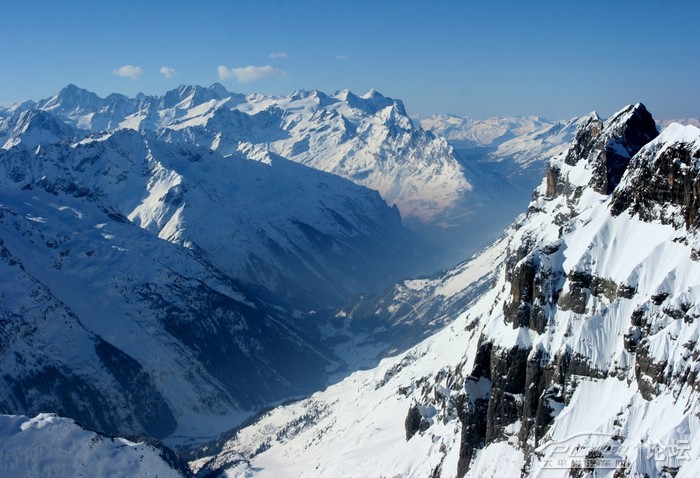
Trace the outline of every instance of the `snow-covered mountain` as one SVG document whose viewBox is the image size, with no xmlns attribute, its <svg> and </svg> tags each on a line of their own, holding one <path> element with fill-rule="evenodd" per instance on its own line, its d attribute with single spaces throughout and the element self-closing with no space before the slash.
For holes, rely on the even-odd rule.
<svg viewBox="0 0 700 478">
<path fill-rule="evenodd" d="M 0 454 L 3 458 L 3 474 L 7 476 L 29 478 L 41 478 L 49 476 L 88 476 L 96 478 L 130 477 L 139 478 L 153 477 L 178 478 L 191 476 L 187 466 L 172 453 L 153 444 L 106 436 L 88 430 L 71 420 L 48 414 L 40 414 L 35 417 L 0 415 Z"/>
<path fill-rule="evenodd" d="M 38 186 L 46 190 L 72 191 L 77 189 L 159 237 L 194 250 L 229 276 L 276 294 L 300 308 L 323 307 L 346 299 L 360 292 L 379 289 L 418 271 L 434 256 L 423 241 L 403 227 L 398 211 L 387 206 L 377 193 L 330 174 L 290 162 L 268 151 L 252 160 L 242 151 L 228 157 L 194 145 L 165 143 L 149 131 L 118 130 L 112 133 L 97 133 L 77 142 L 70 142 L 71 135 L 60 143 L 53 142 L 56 124 L 62 124 L 73 133 L 77 131 L 41 109 L 20 114 L 31 117 L 22 131 L 33 132 L 29 139 L 22 133 L 13 136 L 17 146 L 0 152 L 4 173 L 0 179 L 4 187 L 17 189 Z"/>
<path fill-rule="evenodd" d="M 548 159 L 567 150 L 580 124 L 578 117 L 567 121 L 549 121 L 535 116 L 513 117 L 497 117 L 480 120 L 452 115 L 434 115 L 419 118 L 420 125 L 437 136 L 446 138 L 464 161 L 475 163 L 490 172 L 497 172 L 508 178 L 514 179 L 514 185 L 530 190 L 535 186 L 545 169 Z"/>
<path fill-rule="evenodd" d="M 464 306 L 443 329 L 401 355 L 385 359 L 375 368 L 358 372 L 310 398 L 268 411 L 227 441 L 209 447 L 191 464 L 195 469 L 226 471 L 227 476 L 561 476 L 663 476 L 692 477 L 700 473 L 700 399 L 698 387 L 700 318 L 700 245 L 697 184 L 700 180 L 700 128 L 672 124 L 659 135 L 653 119 L 642 104 L 627 107 L 603 123 L 594 113 L 583 118 L 570 150 L 554 158 L 527 211 L 500 240 L 475 259 L 441 278 L 404 284 L 383 307 L 401 309 L 401 303 L 420 304 L 414 314 L 404 311 L 405 320 L 421 316 L 428 305 L 459 299 L 477 276 L 488 281 L 490 271 L 498 271 L 494 284 Z"/>
<path fill-rule="evenodd" d="M 409 118 L 401 101 L 386 97 L 373 90 L 359 97 L 346 89 L 329 95 L 316 90 L 295 92 L 287 96 L 275 97 L 257 94 L 244 95 L 228 92 L 220 83 L 207 87 L 183 85 L 160 96 L 137 95 L 133 99 L 116 93 L 103 98 L 70 84 L 53 97 L 37 102 L 25 102 L 0 110 L 0 142 L 9 147 L 21 140 L 20 115 L 40 111 L 78 130 L 69 136 L 79 137 L 87 131 L 95 133 L 131 129 L 154 132 L 164 142 L 195 145 L 218 152 L 224 157 L 239 156 L 265 161 L 275 155 L 342 177 L 377 191 L 391 205 L 397 205 L 405 225 L 445 251 L 444 260 L 435 262 L 440 267 L 450 266 L 484 247 L 498 235 L 527 203 L 530 192 L 544 172 L 547 158 L 567 148 L 577 126 L 572 122 L 550 122 L 537 117 L 514 117 L 477 120 L 447 116 L 435 116 L 414 121 Z M 26 135 L 25 144 L 29 146 L 55 141 L 55 136 L 48 133 L 46 138 Z M 435 268 L 424 268 L 421 273 L 433 273 Z"/>
<path fill-rule="evenodd" d="M 215 150 L 225 156 L 253 149 L 272 152 L 293 161 L 349 179 L 358 184 L 377 190 L 390 205 L 397 205 L 403 217 L 427 222 L 443 211 L 456 205 L 471 188 L 468 178 L 447 142 L 425 131 L 410 120 L 401 101 L 388 98 L 373 90 L 360 97 L 345 89 L 330 96 L 318 91 L 297 91 L 286 97 L 272 97 L 258 94 L 244 95 L 229 92 L 219 83 L 208 88 L 184 85 L 161 96 L 138 95 L 132 99 L 115 93 L 103 98 L 70 84 L 51 98 L 40 101 L 34 108 L 57 116 L 75 127 L 93 132 L 123 129 L 154 130 L 166 141 L 191 143 Z"/>
</svg>

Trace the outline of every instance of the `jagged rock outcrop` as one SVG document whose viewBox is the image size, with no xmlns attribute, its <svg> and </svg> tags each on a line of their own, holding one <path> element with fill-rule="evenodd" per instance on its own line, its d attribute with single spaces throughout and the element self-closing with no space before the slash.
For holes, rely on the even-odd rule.
<svg viewBox="0 0 700 478">
<path fill-rule="evenodd" d="M 619 364 L 601 362 L 595 351 L 567 346 L 557 350 L 536 337 L 561 335 L 560 327 L 565 327 L 562 338 L 571 337 L 579 317 L 593 321 L 606 312 L 605 307 L 622 308 L 638 294 L 637 275 L 621 281 L 600 273 L 601 266 L 590 253 L 583 254 L 581 262 L 566 264 L 572 242 L 566 239 L 581 225 L 592 221 L 589 217 L 579 220 L 594 198 L 589 191 L 610 198 L 611 213 L 618 215 L 627 210 L 647 221 L 658 219 L 660 204 L 666 211 L 672 204 L 681 210 L 682 226 L 692 229 L 697 226 L 697 170 L 695 164 L 700 152 L 688 139 L 699 140 L 696 130 L 669 144 L 669 136 L 681 134 L 671 132 L 645 148 L 658 135 L 653 119 L 644 106 L 637 104 L 624 109 L 604 123 L 593 113 L 582 126 L 568 152 L 552 162 L 544 182 L 533 202 L 511 247 L 511 255 L 506 261 L 507 298 L 503 303 L 503 322 L 518 331 L 515 346 L 499 344 L 500 340 L 483 335 L 470 381 L 484 374 L 491 383 L 486 407 L 464 406 L 460 419 L 463 427 L 458 476 L 463 476 L 469 469 L 477 450 L 515 435 L 526 456 L 538 447 L 558 413 L 566 404 L 575 389 L 578 376 L 601 378 L 628 372 L 636 379 L 641 395 L 650 401 L 679 374 L 669 371 L 669 360 L 659 360 L 652 344 L 653 326 L 643 323 L 654 311 L 639 309 L 632 314 L 621 336 L 622 347 L 635 362 L 632 368 L 620 369 Z M 651 301 L 653 310 L 659 310 L 650 321 L 657 324 L 674 312 L 662 307 L 668 297 L 656 294 L 641 301 Z M 547 220 L 546 215 L 554 219 L 552 227 L 558 228 L 554 241 L 544 239 L 548 232 L 533 229 L 533 223 Z M 686 366 L 684 383 L 695 383 L 695 372 Z M 490 365 L 486 368 L 484 354 L 490 355 Z M 679 309 L 678 319 L 686 316 L 686 311 Z M 629 165 L 632 170 L 622 179 Z"/>
<path fill-rule="evenodd" d="M 628 107 L 619 112 L 608 121 L 607 132 L 596 139 L 587 152 L 588 159 L 592 164 L 592 177 L 589 185 L 597 192 L 604 194 L 611 194 L 619 182 L 630 160 L 643 146 L 656 137 L 658 133 L 655 122 L 643 104 L 639 103 Z"/>
<path fill-rule="evenodd" d="M 690 230 L 696 230 L 700 224 L 700 168 L 698 164 L 700 157 L 700 143 L 697 138 L 697 129 L 691 126 L 684 127 L 673 123 L 663 134 L 665 141 L 648 148 L 635 158 L 632 173 L 627 177 L 625 183 L 612 195 L 611 212 L 617 216 L 625 210 L 645 221 L 657 220 Z"/>
</svg>

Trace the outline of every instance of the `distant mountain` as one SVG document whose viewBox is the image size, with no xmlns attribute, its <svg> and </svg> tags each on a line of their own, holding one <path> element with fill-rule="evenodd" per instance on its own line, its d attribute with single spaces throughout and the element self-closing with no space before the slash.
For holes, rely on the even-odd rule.
<svg viewBox="0 0 700 478">
<path fill-rule="evenodd" d="M 686 125 L 691 125 L 696 127 L 700 127 L 700 117 L 691 117 L 689 118 L 684 118 L 664 119 L 658 122 L 658 124 L 662 129 L 667 127 L 674 123 Z"/>
<path fill-rule="evenodd" d="M 515 186 L 532 189 L 543 173 L 548 159 L 566 150 L 571 142 L 579 125 L 576 117 L 569 121 L 549 121 L 535 116 L 513 117 L 497 117 L 480 120 L 452 115 L 434 115 L 419 118 L 420 124 L 426 129 L 438 136 L 446 138 L 464 160 L 477 164 L 491 172 L 497 172 L 513 180 Z"/>
<path fill-rule="evenodd" d="M 455 148 L 464 149 L 479 147 L 495 147 L 513 138 L 538 131 L 553 125 L 555 123 L 536 116 L 495 117 L 484 119 L 476 119 L 464 116 L 443 114 L 441 115 L 417 116 L 417 120 L 422 127 L 438 136 L 446 138 Z"/>
<path fill-rule="evenodd" d="M 335 174 L 378 191 L 389 204 L 398 206 L 403 217 L 427 222 L 444 210 L 454 206 L 471 187 L 467 176 L 446 142 L 431 135 L 413 124 L 400 101 L 386 97 L 373 90 L 360 97 L 345 89 L 330 96 L 318 91 L 297 91 L 286 97 L 272 97 L 261 95 L 242 95 L 229 92 L 219 83 L 208 87 L 183 85 L 160 96 L 146 96 L 141 94 L 131 98 L 116 94 L 103 98 L 73 85 L 67 86 L 56 95 L 36 104 L 35 109 L 52 113 L 75 127 L 93 132 L 129 129 L 156 131 L 165 141 L 190 143 L 216 150 L 225 156 L 252 149 L 262 149 L 317 169 Z"/>
<path fill-rule="evenodd" d="M 559 476 L 696 476 L 700 467 L 700 406 L 697 371 L 700 366 L 697 339 L 700 329 L 700 253 L 698 199 L 700 128 L 672 124 L 660 134 L 643 104 L 626 107 L 605 122 L 594 113 L 582 118 L 570 149 L 552 159 L 528 209 L 499 242 L 481 256 L 438 279 L 408 282 L 396 287 L 376 308 L 345 309 L 348 322 L 366 317 L 386 321 L 385 310 L 396 310 L 405 322 L 441 316 L 441 307 L 455 305 L 445 328 L 402 354 L 382 361 L 376 368 L 355 373 L 313 397 L 263 413 L 257 421 L 190 464 L 196 469 L 226 471 L 227 476 L 278 476 L 282 474 L 312 476 L 431 476 L 436 477 Z M 496 281 L 466 304 L 458 304 L 475 277 L 487 280 L 496 270 Z"/>
</svg>

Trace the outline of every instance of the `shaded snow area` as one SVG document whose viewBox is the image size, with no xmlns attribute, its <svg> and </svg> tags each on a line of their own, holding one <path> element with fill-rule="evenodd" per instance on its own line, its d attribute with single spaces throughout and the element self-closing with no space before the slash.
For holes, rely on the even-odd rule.
<svg viewBox="0 0 700 478">
<path fill-rule="evenodd" d="M 7 189 L 37 187 L 47 190 L 79 195 L 88 200 L 98 200 L 116 213 L 163 239 L 195 251 L 229 276 L 264 289 L 301 309 L 321 308 L 340 303 L 358 293 L 381 289 L 408 275 L 420 272 L 437 257 L 432 248 L 402 225 L 398 212 L 387 205 L 377 193 L 336 176 L 303 166 L 274 155 L 267 164 L 238 155 L 226 158 L 215 152 L 187 144 L 167 144 L 150 134 L 125 130 L 100 136 L 98 141 L 46 145 L 29 150 L 20 147 L 0 152 L 4 173 L 0 180 Z"/>
<path fill-rule="evenodd" d="M 700 359 L 696 346 L 700 330 L 700 266 L 697 261 L 698 218 L 693 190 L 699 176 L 700 129 L 673 125 L 658 136 L 653 120 L 643 105 L 632 105 L 604 122 L 594 114 L 584 118 L 571 149 L 554 159 L 529 208 L 507 234 L 507 252 L 490 265 L 499 278 L 441 330 L 400 355 L 382 360 L 376 368 L 356 373 L 312 397 L 271 410 L 222 445 L 207 450 L 192 465 L 194 469 L 219 470 L 226 476 L 442 476 L 446 477 L 549 476 L 667 476 L 690 477 L 700 473 L 698 375 Z M 441 300 L 460 289 L 448 280 L 469 268 L 449 272 L 439 287 L 429 280 L 406 282 L 403 289 L 428 290 Z M 646 189 L 633 178 L 642 176 L 652 186 Z"/>
<path fill-rule="evenodd" d="M 0 415 L 0 455 L 2 459 L 2 475 L 7 477 L 40 478 L 51 476 L 104 478 L 123 477 L 154 478 L 183 477 L 187 476 L 187 469 L 182 467 L 173 456 L 155 446 L 140 442 L 133 442 L 123 438 L 107 437 L 81 427 L 72 420 L 58 417 L 52 414 L 40 414 L 33 418 L 22 416 Z"/>
<path fill-rule="evenodd" d="M 304 319 L 294 320 L 291 309 L 265 302 L 188 249 L 166 242 L 94 203 L 55 191 L 51 193 L 39 190 L 0 191 L 0 269 L 2 314 L 0 402 L 4 411 L 32 414 L 47 410 L 63 414 L 109 434 L 149 435 L 173 444 L 204 442 L 242 421 L 259 407 L 317 389 L 324 381 L 325 369 L 332 363 L 329 351 L 304 330 Z"/>
</svg>

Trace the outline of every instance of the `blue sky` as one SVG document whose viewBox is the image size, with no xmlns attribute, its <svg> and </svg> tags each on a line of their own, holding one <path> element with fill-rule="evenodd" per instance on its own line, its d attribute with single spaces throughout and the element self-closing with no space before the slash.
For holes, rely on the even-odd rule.
<svg viewBox="0 0 700 478">
<path fill-rule="evenodd" d="M 643 101 L 657 118 L 700 116 L 700 40 L 697 35 L 700 4 L 697 0 L 463 1 L 442 0 L 246 1 L 98 1 L 0 0 L 3 21 L 0 30 L 0 103 L 49 97 L 70 82 L 104 96 L 110 92 L 160 94 L 181 84 L 209 85 L 220 80 L 230 91 L 287 94 L 296 89 L 318 89 L 331 93 L 346 87 L 360 94 L 373 87 L 388 96 L 404 99 L 409 114 L 452 113 L 477 117 L 536 114 L 552 119 L 568 118 L 595 110 L 605 117 L 628 103 Z M 159 71 L 163 66 L 176 70 L 169 78 Z"/>
</svg>

